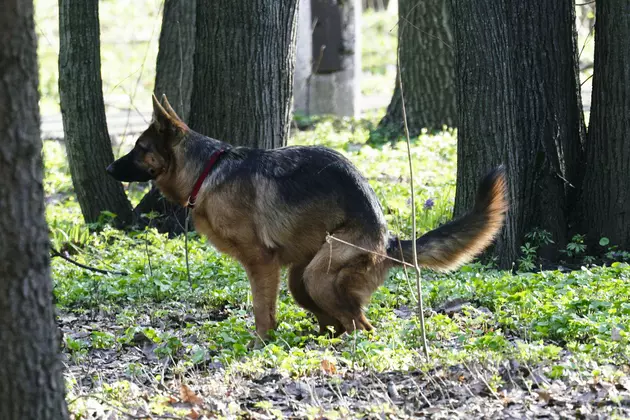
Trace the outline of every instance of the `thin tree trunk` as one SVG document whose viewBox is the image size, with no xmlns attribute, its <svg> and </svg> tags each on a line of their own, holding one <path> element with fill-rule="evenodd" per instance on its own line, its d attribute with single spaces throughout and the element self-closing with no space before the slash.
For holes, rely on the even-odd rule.
<svg viewBox="0 0 630 420">
<path fill-rule="evenodd" d="M 399 68 L 402 78 L 407 119 L 410 135 L 417 136 L 423 128 L 440 129 L 444 126 L 452 127 L 456 125 L 457 115 L 457 108 L 455 82 L 455 56 L 450 12 L 447 0 L 428 0 L 420 2 L 413 0 L 399 0 Z M 386 114 L 380 122 L 378 132 L 390 138 L 397 137 L 403 134 L 403 122 L 400 84 L 396 82 L 394 92 Z"/>
<path fill-rule="evenodd" d="M 165 93 L 177 113 L 184 121 L 188 120 L 193 83 L 193 64 L 195 45 L 195 30 L 196 0 L 165 0 L 156 69 L 156 76 L 154 93 L 159 98 Z M 186 214 L 185 209 L 176 203 L 165 200 L 157 188 L 154 186 L 143 198 L 134 210 L 137 216 L 152 212 L 158 213 L 158 217 L 151 222 L 151 226 L 155 227 L 160 232 L 167 232 L 171 234 L 178 234 L 183 233 Z"/>
<path fill-rule="evenodd" d="M 37 57 L 32 1 L 20 0 L 1 0 L 0 5 L 0 122 L 0 354 L 0 419 L 67 419 L 65 389 L 59 352 L 58 330 L 54 321 L 50 272 L 48 231 L 44 215 L 43 184 L 43 171 L 41 153 Z"/>
<path fill-rule="evenodd" d="M 197 0 L 197 29 L 194 65 L 195 72 L 190 121 L 191 128 L 206 135 L 234 144 L 263 148 L 273 148 L 285 145 L 288 137 L 291 110 L 297 15 L 297 0 Z"/>
<path fill-rule="evenodd" d="M 582 196 L 580 202 L 582 209 L 581 232 L 587 233 L 590 244 L 596 244 L 601 237 L 608 237 L 611 243 L 623 249 L 630 249 L 630 37 L 630 5 L 627 0 L 610 0 L 597 3 L 595 30 L 595 54 L 592 103 L 586 151 L 586 165 Z"/>
<path fill-rule="evenodd" d="M 195 47 L 195 30 L 196 0 L 165 0 L 163 14 L 156 68 L 156 76 L 154 93 L 159 99 L 162 94 L 166 94 L 170 103 L 178 114 L 184 121 L 188 120 L 193 82 L 193 62 Z"/>
<path fill-rule="evenodd" d="M 476 3 L 472 7 L 468 2 L 454 0 L 458 62 L 459 102 L 461 106 L 458 151 L 458 177 L 455 214 L 460 215 L 472 205 L 477 181 L 485 170 L 500 157 L 507 164 L 511 196 L 507 227 L 498 242 L 497 250 L 501 266 L 507 268 L 515 261 L 524 235 L 538 227 L 551 233 L 557 246 L 563 247 L 567 238 L 568 217 L 572 200 L 572 186 L 576 181 L 583 127 L 579 89 L 574 7 L 570 0 L 547 2 L 535 1 Z M 556 257 L 554 249 L 544 249 L 541 256 L 552 259 Z M 479 20 L 470 25 L 471 16 L 479 16 Z M 498 27 L 499 40 L 493 37 Z M 498 124 L 499 131 L 489 128 Z M 481 75 L 494 69 L 493 74 Z M 502 96 L 511 95 L 507 102 Z M 501 57 L 494 56 L 500 50 Z"/>
<path fill-rule="evenodd" d="M 69 165 L 75 192 L 86 223 L 97 222 L 102 211 L 109 211 L 117 214 L 118 224 L 126 224 L 132 221 L 131 206 L 125 195 L 122 185 L 106 174 L 105 169 L 114 159 L 106 122 L 102 90 L 99 31 L 98 0 L 59 0 L 59 13 L 60 50 L 59 59 L 59 81 L 60 101 Z"/>
</svg>

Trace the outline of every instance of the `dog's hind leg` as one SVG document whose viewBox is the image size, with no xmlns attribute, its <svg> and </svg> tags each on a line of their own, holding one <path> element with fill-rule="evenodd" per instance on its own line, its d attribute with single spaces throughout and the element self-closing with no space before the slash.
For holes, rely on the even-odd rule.
<svg viewBox="0 0 630 420">
<path fill-rule="evenodd" d="M 347 332 L 351 332 L 357 329 L 370 330 L 374 328 L 363 313 L 362 308 L 378 285 L 378 280 L 375 276 L 376 272 L 370 272 L 370 258 L 362 252 L 348 251 L 331 254 L 328 246 L 324 246 L 307 266 L 304 275 L 305 283 L 308 293 L 315 303 L 325 312 L 339 321 Z"/>
<path fill-rule="evenodd" d="M 247 273 L 251 285 L 253 300 L 253 309 L 256 327 L 257 339 L 253 344 L 260 347 L 262 341 L 268 339 L 268 332 L 275 329 L 277 324 L 276 317 L 277 302 L 280 282 L 280 264 L 275 258 L 270 261 L 260 262 L 251 262 L 247 264 L 243 264 Z"/>
<path fill-rule="evenodd" d="M 342 325 L 338 320 L 324 312 L 323 309 L 318 306 L 308 293 L 304 281 L 304 265 L 293 265 L 289 271 L 288 284 L 290 292 L 298 304 L 315 315 L 319 323 L 319 330 L 321 335 L 329 333 L 328 327 L 331 326 L 334 328 L 334 336 L 338 336 L 346 332 Z"/>
<path fill-rule="evenodd" d="M 358 262 L 349 265 L 341 269 L 338 273 L 334 281 L 334 285 L 341 308 L 347 308 L 348 312 L 351 316 L 350 320 L 351 324 L 346 325 L 346 329 L 350 332 L 356 329 L 373 330 L 372 325 L 363 312 L 362 308 L 368 303 L 371 296 L 378 286 L 383 283 L 385 272 L 378 266 L 372 265 L 370 256 L 363 258 L 359 258 Z"/>
</svg>

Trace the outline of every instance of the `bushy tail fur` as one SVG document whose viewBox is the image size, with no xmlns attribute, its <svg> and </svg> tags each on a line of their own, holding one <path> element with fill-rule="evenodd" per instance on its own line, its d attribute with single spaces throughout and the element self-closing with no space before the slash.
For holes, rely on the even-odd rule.
<svg viewBox="0 0 630 420">
<path fill-rule="evenodd" d="M 506 196 L 507 187 L 504 167 L 500 166 L 491 171 L 481 182 L 477 194 L 475 204 L 471 212 L 459 218 L 428 232 L 416 240 L 418 265 L 440 271 L 453 270 L 470 261 L 490 244 L 502 226 L 508 206 Z M 412 240 L 401 241 L 397 238 L 392 238 L 389 243 L 387 253 L 389 257 L 413 264 Z"/>
</svg>

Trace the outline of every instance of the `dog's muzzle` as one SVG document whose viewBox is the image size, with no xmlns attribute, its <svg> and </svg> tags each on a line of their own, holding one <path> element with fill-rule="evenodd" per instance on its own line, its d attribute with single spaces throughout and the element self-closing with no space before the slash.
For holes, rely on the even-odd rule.
<svg viewBox="0 0 630 420">
<path fill-rule="evenodd" d="M 154 178 L 150 173 L 143 169 L 138 167 L 135 162 L 132 155 L 133 151 L 128 154 L 115 161 L 106 168 L 107 173 L 115 179 L 122 182 L 147 182 Z"/>
</svg>

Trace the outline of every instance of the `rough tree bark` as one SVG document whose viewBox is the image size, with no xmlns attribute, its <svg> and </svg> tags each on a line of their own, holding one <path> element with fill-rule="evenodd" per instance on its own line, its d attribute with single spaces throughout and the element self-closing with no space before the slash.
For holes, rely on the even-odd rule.
<svg viewBox="0 0 630 420">
<path fill-rule="evenodd" d="M 2 360 L 0 364 L 0 419 L 67 419 L 64 382 L 59 354 L 58 330 L 54 321 L 50 272 L 48 232 L 44 214 L 43 185 L 43 170 L 41 154 L 37 56 L 32 0 L 1 0 L 0 5 L 0 122 L 0 224 L 0 352 Z"/>
<path fill-rule="evenodd" d="M 556 246 L 564 247 L 567 238 L 568 216 L 577 174 L 583 127 L 578 78 L 577 48 L 574 29 L 575 11 L 571 0 L 548 2 L 529 0 L 517 2 L 470 2 L 462 0 L 453 0 L 457 64 L 458 102 L 460 106 L 460 121 L 458 147 L 458 173 L 455 215 L 460 215 L 472 205 L 478 180 L 489 167 L 501 161 L 507 164 L 510 187 L 510 208 L 506 228 L 498 241 L 497 252 L 501 267 L 508 268 L 515 261 L 524 235 L 537 227 L 552 233 Z M 541 249 L 542 258 L 555 259 L 555 248 Z"/>
<path fill-rule="evenodd" d="M 582 195 L 579 203 L 582 209 L 581 216 L 580 231 L 586 233 L 590 243 L 595 244 L 602 237 L 608 237 L 611 243 L 623 249 L 630 249 L 630 156 L 630 3 L 626 0 L 611 0 L 597 3 L 595 30 L 595 55 L 591 112 L 586 147 L 586 164 Z"/>
<path fill-rule="evenodd" d="M 459 106 L 458 122 L 457 177 L 455 204 L 455 217 L 465 213 L 473 202 L 475 189 L 482 176 L 492 168 L 507 161 L 509 147 L 516 142 L 514 106 L 515 94 L 511 83 L 513 76 L 510 58 L 506 1 L 486 0 L 474 2 L 462 0 L 452 0 L 451 4 L 456 62 L 457 99 Z M 506 225 L 497 241 L 495 253 L 499 255 L 507 255 L 507 259 L 513 258 L 518 249 L 510 238 L 514 236 L 515 220 L 510 212 L 506 220 Z M 509 184 L 510 205 L 514 210 L 514 171 L 511 165 L 506 165 Z"/>
<path fill-rule="evenodd" d="M 108 211 L 116 213 L 119 225 L 132 222 L 132 208 L 126 197 L 121 183 L 108 176 L 105 169 L 114 159 L 106 122 L 102 90 L 99 31 L 98 0 L 59 0 L 59 31 L 60 35 L 59 78 L 60 101 L 68 159 L 74 188 L 84 218 L 87 223 L 97 222 L 102 211 Z"/>
<path fill-rule="evenodd" d="M 166 94 L 170 103 L 178 114 L 184 121 L 188 120 L 193 82 L 193 59 L 195 48 L 195 30 L 196 0 L 165 0 L 163 14 L 156 68 L 156 76 L 154 93 L 159 99 L 162 94 Z"/>
<path fill-rule="evenodd" d="M 162 94 L 166 94 L 171 104 L 182 119 L 187 122 L 189 113 L 193 82 L 193 60 L 195 47 L 195 28 L 196 0 L 166 0 L 164 4 L 163 16 L 156 67 L 156 76 L 154 93 L 159 99 Z M 155 211 L 159 216 L 151 222 L 152 227 L 156 227 L 158 231 L 173 234 L 183 233 L 186 213 L 184 208 L 165 199 L 154 185 L 149 192 L 143 198 L 134 210 L 137 216 Z"/>
<path fill-rule="evenodd" d="M 445 125 L 451 127 L 456 126 L 457 108 L 455 82 L 455 56 L 450 12 L 447 0 L 428 0 L 420 2 L 416 0 L 399 0 L 399 30 L 398 34 L 399 50 L 399 71 L 402 78 L 403 89 L 408 125 L 411 137 L 418 135 L 423 128 L 440 129 Z M 378 132 L 387 137 L 394 138 L 404 134 L 400 86 L 397 77 L 393 95 L 385 115 L 379 124 Z"/>
<path fill-rule="evenodd" d="M 193 129 L 204 134 L 233 144 L 263 148 L 273 148 L 285 145 L 287 140 L 290 120 L 295 49 L 297 10 L 298 0 L 197 0 L 197 29 L 194 65 L 194 85 L 189 126 Z"/>
<path fill-rule="evenodd" d="M 557 259 L 557 247 L 564 248 L 567 242 L 567 232 L 571 207 L 575 199 L 579 168 L 580 153 L 584 136 L 584 127 L 579 82 L 579 71 L 575 25 L 575 6 L 572 0 L 560 0 L 551 2 L 527 1 L 512 2 L 509 16 L 512 38 L 512 63 L 515 75 L 517 144 L 510 148 L 510 161 L 518 170 L 517 196 L 513 200 L 519 205 L 512 210 L 518 224 L 514 239 L 520 246 L 523 236 L 537 227 L 551 233 L 555 243 L 540 250 L 540 257 L 553 260 Z"/>
</svg>

